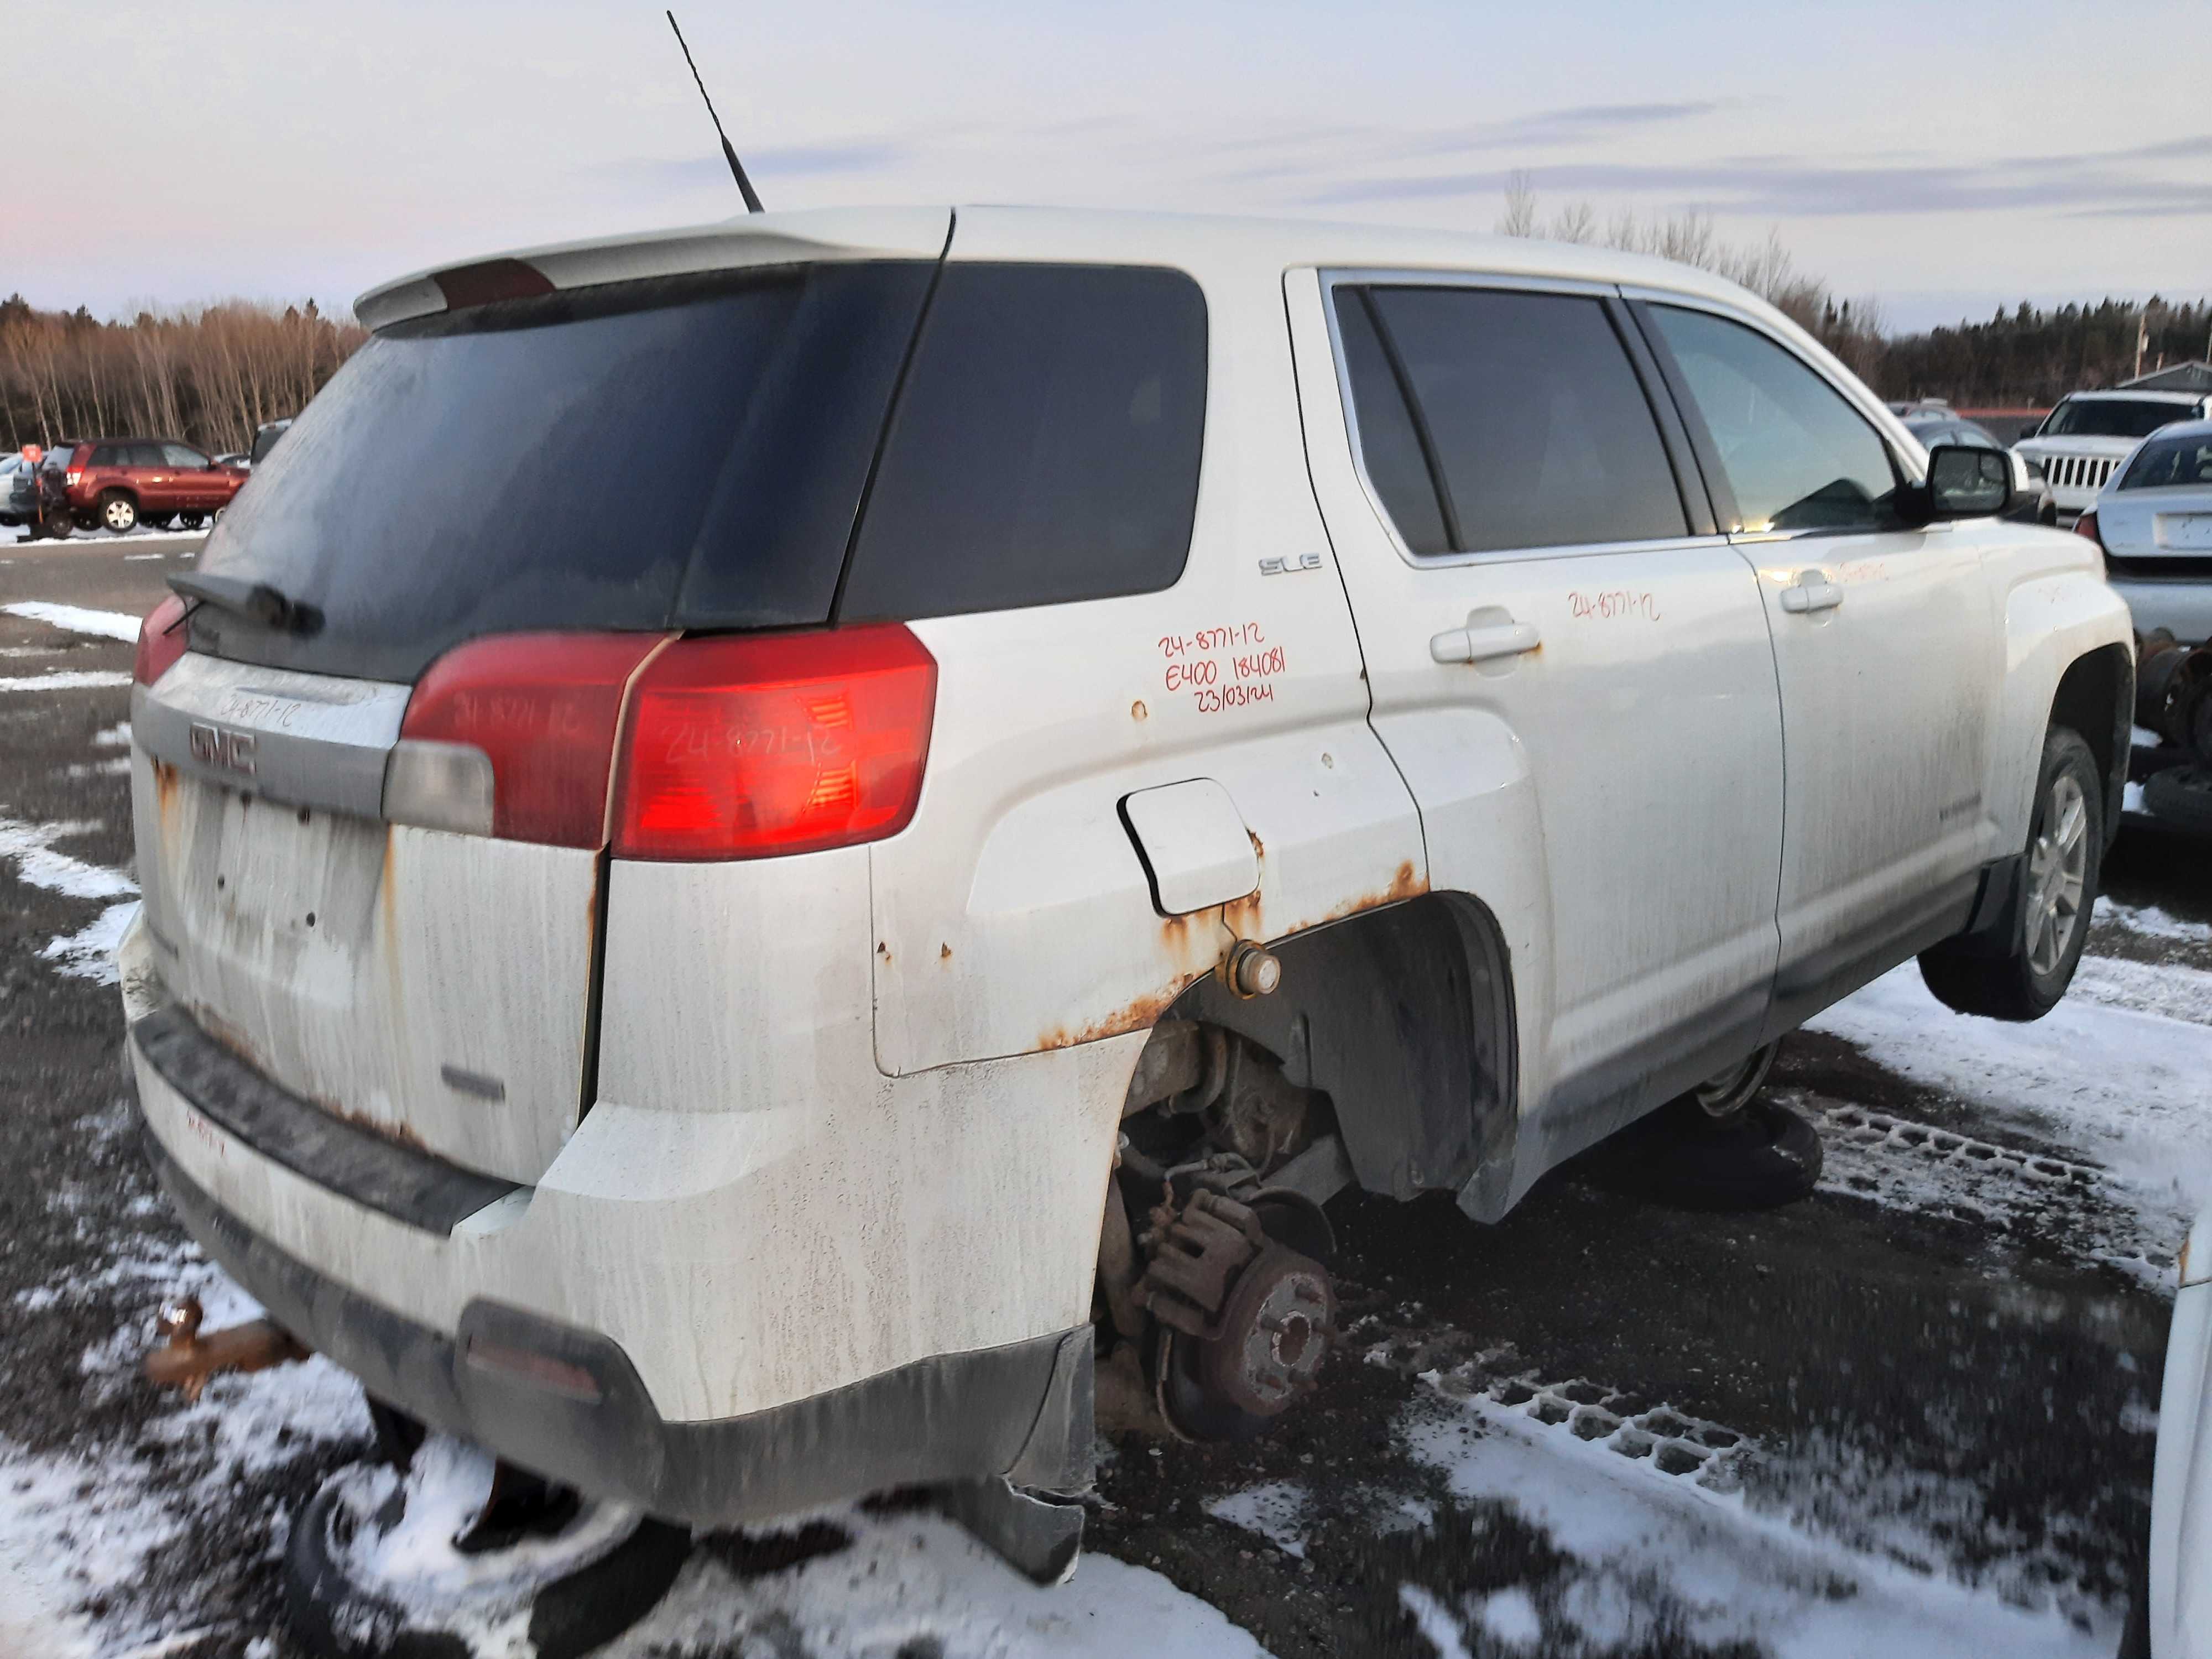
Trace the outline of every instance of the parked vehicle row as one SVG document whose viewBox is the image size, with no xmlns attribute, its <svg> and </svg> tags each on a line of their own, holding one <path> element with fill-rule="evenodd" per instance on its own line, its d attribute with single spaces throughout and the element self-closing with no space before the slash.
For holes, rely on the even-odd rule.
<svg viewBox="0 0 2212 1659">
<path fill-rule="evenodd" d="M 34 467 L 20 453 L 4 476 L 9 489 L 0 524 L 37 524 L 49 534 L 67 534 L 73 528 L 125 533 L 139 526 L 198 528 L 227 507 L 249 474 L 244 466 L 226 464 L 175 440 L 122 436 L 62 441 L 45 451 Z"/>
<path fill-rule="evenodd" d="M 2166 425 L 2212 416 L 2212 396 L 2150 389 L 2075 392 L 2060 400 L 2034 430 L 2016 443 L 2014 451 L 2039 466 L 2051 486 L 2063 524 L 2071 522 L 2091 506 L 2137 444 Z"/>
</svg>

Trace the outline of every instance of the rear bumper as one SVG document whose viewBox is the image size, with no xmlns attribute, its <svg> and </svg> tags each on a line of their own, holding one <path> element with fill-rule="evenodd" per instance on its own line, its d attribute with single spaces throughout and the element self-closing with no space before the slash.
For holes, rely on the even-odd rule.
<svg viewBox="0 0 2212 1659">
<path fill-rule="evenodd" d="M 2119 576 L 2110 577 L 2110 585 L 2127 603 L 2135 631 L 2144 635 L 2161 627 L 2170 631 L 2176 639 L 2194 643 L 2212 637 L 2212 572 L 2206 580 L 2159 580 Z"/>
<path fill-rule="evenodd" d="M 1018 1138 L 1047 1094 L 1011 1086 L 1089 1064 L 1080 1050 L 1007 1067 L 953 1068 L 903 1088 L 878 1079 L 848 1104 L 828 1087 L 803 1109 L 649 1111 L 604 1103 L 587 1116 L 534 1188 L 481 1176 L 341 1121 L 285 1091 L 165 1006 L 155 944 L 142 917 L 118 950 L 134 1073 L 151 1158 L 190 1231 L 280 1322 L 394 1405 L 542 1473 L 694 1524 L 752 1523 L 894 1486 L 1004 1477 L 1051 1491 L 1086 1485 L 1091 1465 L 1090 1285 L 1100 1194 L 1084 1182 L 1080 1207 L 1049 1187 L 1030 1197 L 1009 1182 L 1069 1184 L 1080 1170 L 1063 1147 L 996 1163 L 997 1206 L 950 1202 L 965 1164 L 923 1164 L 884 1142 L 897 1115 L 939 1121 L 950 1103 L 982 1132 Z M 874 1139 L 823 1133 L 817 1118 L 860 1111 Z M 920 1212 L 936 1222 L 934 1233 L 899 1219 Z"/>
<path fill-rule="evenodd" d="M 287 1329 L 358 1377 L 370 1392 L 433 1425 L 594 1495 L 634 1503 L 655 1515 L 697 1525 L 750 1524 L 895 1486 L 943 1484 L 1003 1474 L 1018 1485 L 1067 1491 L 1089 1483 L 1092 1459 L 1091 1334 L 1086 1327 L 981 1352 L 933 1357 L 803 1401 L 726 1420 L 670 1423 L 659 1416 L 628 1358 L 612 1340 L 489 1301 L 471 1302 L 452 1336 L 401 1316 L 295 1260 L 219 1206 L 149 1132 L 148 1153 L 171 1200 L 195 1238 Z"/>
</svg>

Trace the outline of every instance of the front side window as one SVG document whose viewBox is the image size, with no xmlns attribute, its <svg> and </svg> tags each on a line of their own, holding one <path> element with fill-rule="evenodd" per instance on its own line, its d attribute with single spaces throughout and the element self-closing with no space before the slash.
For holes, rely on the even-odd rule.
<svg viewBox="0 0 2212 1659">
<path fill-rule="evenodd" d="M 2187 417 L 2190 411 L 2180 404 L 2160 400 L 2099 398 L 2063 399 L 2053 410 L 2036 435 L 2040 436 L 2094 436 L 2142 439 L 2165 425 Z"/>
<path fill-rule="evenodd" d="M 169 467 L 179 470 L 205 470 L 210 464 L 208 457 L 188 447 L 179 443 L 162 443 L 160 449 Z"/>
<path fill-rule="evenodd" d="M 2162 438 L 2146 442 L 2136 451 L 2117 488 L 2121 490 L 2212 485 L 2212 433 L 2198 432 L 2188 435 Z"/>
<path fill-rule="evenodd" d="M 1894 503 L 1898 482 L 1887 447 L 1872 426 L 1826 380 L 1776 343 L 1747 326 L 1703 312 L 1657 304 L 1650 311 L 1711 434 L 1746 532 L 1882 530 L 1900 526 Z"/>
<path fill-rule="evenodd" d="M 1527 549 L 1682 538 L 1689 526 L 1650 404 L 1601 301 L 1586 296 L 1453 287 L 1340 286 L 1335 295 L 1364 463 L 1407 545 L 1416 552 Z"/>
</svg>

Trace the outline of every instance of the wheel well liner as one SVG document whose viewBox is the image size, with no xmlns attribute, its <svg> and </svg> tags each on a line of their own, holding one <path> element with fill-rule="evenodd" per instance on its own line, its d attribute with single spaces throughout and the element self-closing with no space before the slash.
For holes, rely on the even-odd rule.
<svg viewBox="0 0 2212 1659">
<path fill-rule="evenodd" d="M 1165 1017 L 1218 1025 L 1243 1036 L 1276 1057 L 1291 1083 L 1329 1095 L 1347 1156 L 1361 1188 L 1405 1200 L 1426 1188 L 1459 1190 L 1486 1174 L 1493 1182 L 1510 1179 L 1515 1157 L 1518 1097 L 1515 1014 L 1509 949 L 1489 908 L 1468 894 L 1440 891 L 1393 903 L 1269 943 L 1283 968 L 1280 988 L 1272 995 L 1240 1000 L 1213 974 L 1187 988 Z"/>
<path fill-rule="evenodd" d="M 2118 830 L 2132 738 L 2135 665 L 2128 648 L 2115 642 L 2087 653 L 2073 661 L 2061 678 L 2053 698 L 2050 724 L 2067 726 L 2079 733 L 2089 746 L 2106 784 L 2105 838 L 2108 849 Z"/>
</svg>

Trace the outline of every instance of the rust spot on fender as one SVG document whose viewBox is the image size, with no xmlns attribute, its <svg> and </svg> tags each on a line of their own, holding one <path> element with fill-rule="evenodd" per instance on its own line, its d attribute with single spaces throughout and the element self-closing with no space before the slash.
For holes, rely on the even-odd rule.
<svg viewBox="0 0 2212 1659">
<path fill-rule="evenodd" d="M 1186 988 L 1200 975 L 1193 974 L 1178 977 L 1163 989 L 1138 997 L 1107 1016 L 1073 1030 L 1064 1026 L 1053 1029 L 1041 1037 L 1036 1048 L 1042 1051 L 1055 1050 L 1146 1029 L 1157 1024 Z"/>
<path fill-rule="evenodd" d="M 152 763 L 154 785 L 156 794 L 157 813 L 162 827 L 165 842 L 170 838 L 178 803 L 179 772 L 173 763 L 156 758 Z"/>
<path fill-rule="evenodd" d="M 1324 920 L 1333 921 L 1422 895 L 1431 890 L 1426 878 L 1419 874 L 1411 860 L 1405 860 L 1399 866 L 1391 882 L 1381 890 L 1358 896 L 1339 905 L 1331 910 Z"/>
<path fill-rule="evenodd" d="M 1267 937 L 1262 890 L 1257 889 L 1241 898 L 1227 902 L 1220 908 L 1221 921 L 1229 932 L 1238 939 L 1255 939 Z"/>
</svg>

